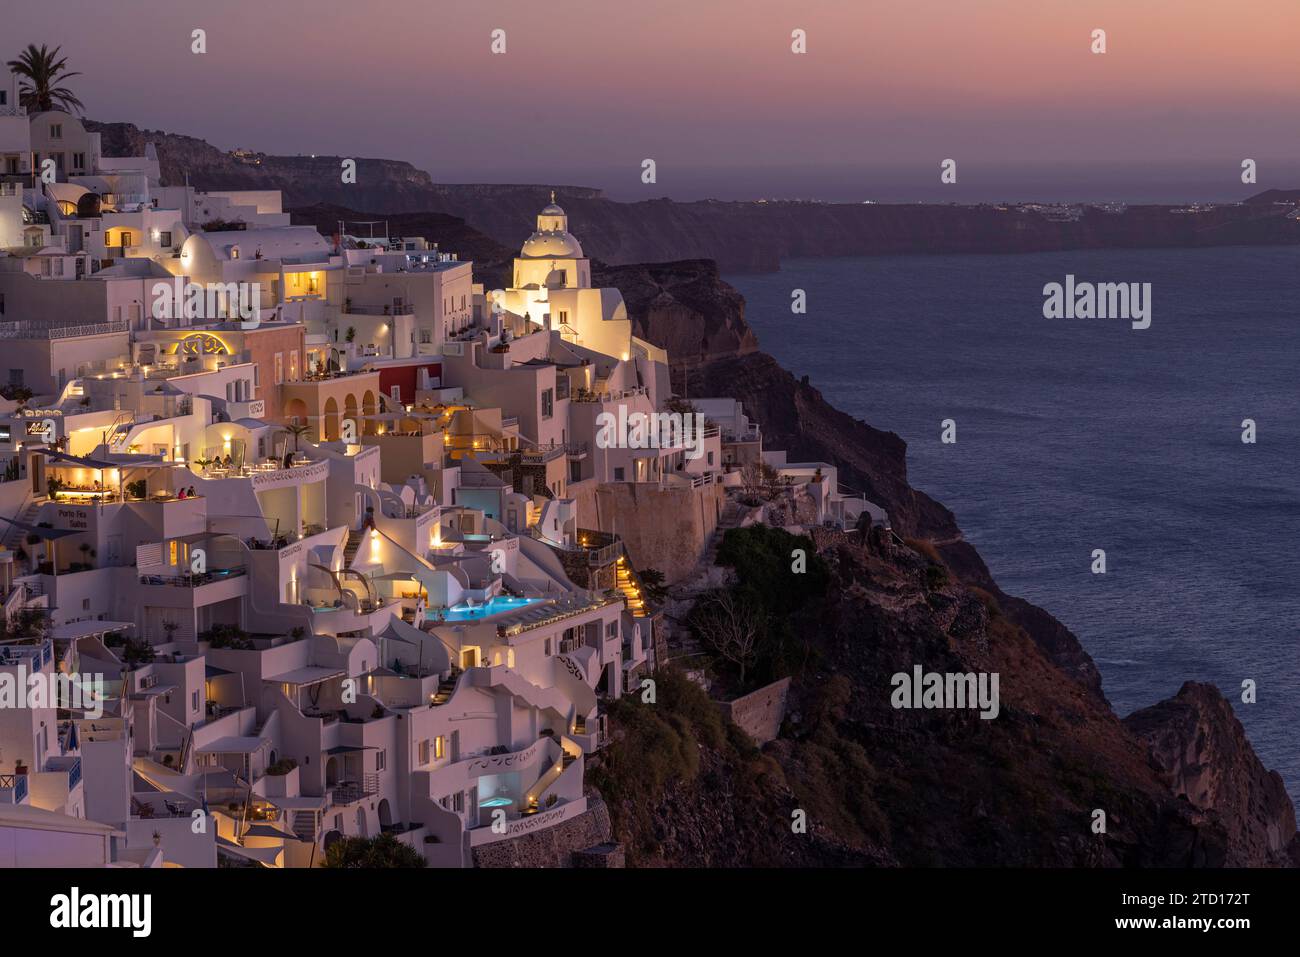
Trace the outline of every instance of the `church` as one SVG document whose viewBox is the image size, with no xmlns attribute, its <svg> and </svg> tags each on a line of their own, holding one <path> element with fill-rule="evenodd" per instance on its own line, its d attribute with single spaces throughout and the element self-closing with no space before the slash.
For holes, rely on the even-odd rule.
<svg viewBox="0 0 1300 957">
<path fill-rule="evenodd" d="M 536 229 L 523 244 L 520 255 L 514 259 L 512 288 L 496 293 L 500 306 L 508 312 L 545 328 L 559 331 L 564 340 L 616 358 L 629 359 L 632 346 L 632 328 L 621 293 L 616 288 L 592 288 L 590 260 L 585 256 L 578 240 L 568 231 L 568 214 L 557 204 L 552 190 L 551 201 L 537 216 Z"/>
</svg>

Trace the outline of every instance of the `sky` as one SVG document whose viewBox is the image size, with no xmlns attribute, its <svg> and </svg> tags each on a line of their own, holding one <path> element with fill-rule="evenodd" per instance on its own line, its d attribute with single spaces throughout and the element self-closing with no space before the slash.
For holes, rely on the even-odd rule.
<svg viewBox="0 0 1300 957">
<path fill-rule="evenodd" d="M 6 18 L 6 61 L 28 42 L 59 44 L 81 76 L 72 81 L 91 117 L 200 136 L 220 147 L 406 159 L 443 182 L 557 182 L 601 186 L 617 198 L 678 198 L 964 199 L 1021 185 L 1031 192 L 1136 199 L 1146 191 L 1241 194 L 1240 160 L 1259 161 L 1259 187 L 1300 187 L 1299 0 L 722 0 L 369 0 L 226 0 L 205 4 L 167 0 L 63 0 L 30 5 Z M 948 157 L 958 160 L 958 188 L 939 190 L 939 164 Z M 191 31 L 206 30 L 207 53 L 191 53 Z M 644 158 L 656 161 L 657 183 L 640 182 Z M 1106 30 L 1106 53 L 1091 53 L 1093 29 Z M 807 53 L 790 52 L 794 29 L 806 31 Z M 506 53 L 491 53 L 492 30 L 505 30 Z"/>
</svg>

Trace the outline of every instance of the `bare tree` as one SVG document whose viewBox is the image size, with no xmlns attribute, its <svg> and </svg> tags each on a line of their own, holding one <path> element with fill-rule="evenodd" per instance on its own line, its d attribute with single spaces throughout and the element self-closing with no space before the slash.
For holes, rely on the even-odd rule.
<svg viewBox="0 0 1300 957">
<path fill-rule="evenodd" d="M 740 471 L 743 484 L 748 492 L 755 492 L 761 489 L 767 498 L 771 499 L 771 488 L 776 482 L 778 478 L 778 472 L 763 459 L 754 459 L 743 464 Z"/>
<path fill-rule="evenodd" d="M 740 685 L 744 686 L 747 668 L 754 663 L 764 624 L 762 614 L 754 605 L 740 601 L 730 590 L 718 590 L 701 599 L 693 619 L 692 626 L 698 636 L 723 659 L 738 667 Z"/>
</svg>

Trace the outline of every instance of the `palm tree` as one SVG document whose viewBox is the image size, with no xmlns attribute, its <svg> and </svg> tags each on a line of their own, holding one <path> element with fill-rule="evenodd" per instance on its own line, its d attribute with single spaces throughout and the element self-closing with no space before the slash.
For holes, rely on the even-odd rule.
<svg viewBox="0 0 1300 957">
<path fill-rule="evenodd" d="M 83 112 L 84 106 L 71 90 L 58 84 L 81 74 L 66 71 L 66 58 L 59 56 L 61 46 L 50 50 L 43 44 L 39 47 L 30 43 L 17 60 L 8 61 L 7 67 L 20 78 L 20 103 L 30 112 L 40 112 L 58 109 Z"/>
</svg>

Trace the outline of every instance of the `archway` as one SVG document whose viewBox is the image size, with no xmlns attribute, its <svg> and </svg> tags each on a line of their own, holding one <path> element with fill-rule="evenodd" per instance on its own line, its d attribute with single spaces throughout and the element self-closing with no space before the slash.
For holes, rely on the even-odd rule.
<svg viewBox="0 0 1300 957">
<path fill-rule="evenodd" d="M 360 837 L 368 837 L 367 821 L 364 807 L 358 807 L 357 812 L 357 832 Z"/>
<path fill-rule="evenodd" d="M 327 762 L 326 767 L 326 787 L 332 787 L 338 783 L 338 779 L 339 765 L 336 757 L 330 757 Z"/>
<path fill-rule="evenodd" d="M 359 421 L 357 400 L 355 395 L 349 393 L 345 396 L 343 414 L 344 421 L 351 420 L 355 429 L 354 436 L 360 436 L 363 432 L 363 423 Z"/>
<path fill-rule="evenodd" d="M 385 798 L 380 801 L 378 807 L 378 814 L 380 830 L 385 831 L 392 829 L 393 823 L 391 809 L 388 799 Z"/>
<path fill-rule="evenodd" d="M 362 400 L 362 414 L 367 417 L 373 416 L 377 413 L 376 399 L 375 394 L 371 391 L 367 390 L 363 395 Z M 376 430 L 376 423 L 371 419 L 368 418 L 364 424 L 364 434 L 371 435 L 375 434 Z"/>
<path fill-rule="evenodd" d="M 293 398 L 286 404 L 284 413 L 290 424 L 299 425 L 303 425 L 308 424 L 308 413 L 306 404 L 304 400 L 300 398 Z"/>
<path fill-rule="evenodd" d="M 339 412 L 337 400 L 331 396 L 325 401 L 322 428 L 324 441 L 337 441 L 339 437 Z"/>
</svg>

